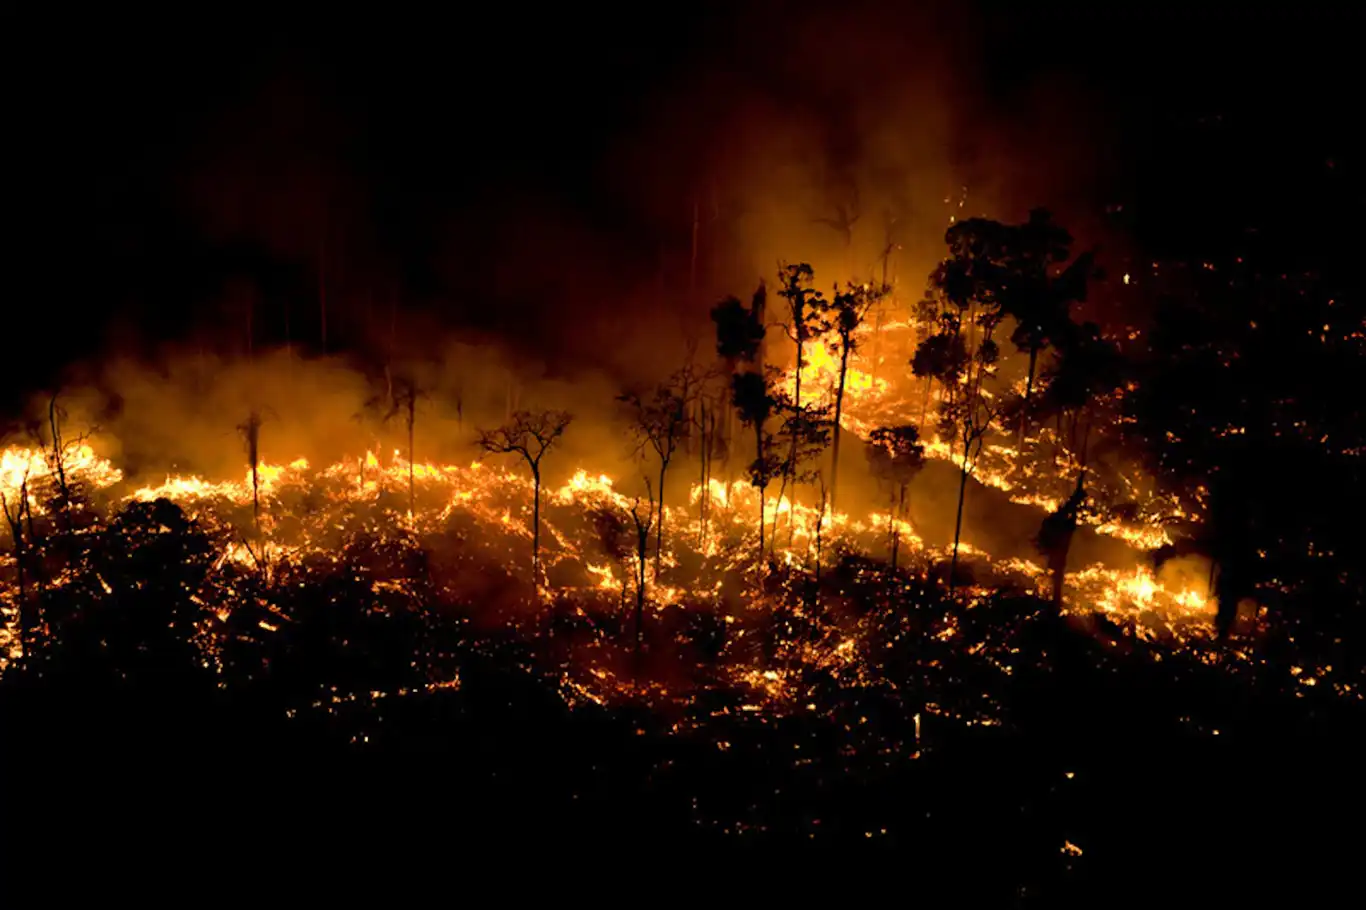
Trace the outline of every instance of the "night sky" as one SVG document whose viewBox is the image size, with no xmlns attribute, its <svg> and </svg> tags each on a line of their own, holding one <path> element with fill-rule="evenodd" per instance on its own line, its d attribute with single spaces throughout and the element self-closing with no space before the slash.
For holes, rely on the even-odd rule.
<svg viewBox="0 0 1366 910">
<path fill-rule="evenodd" d="M 1165 13 L 1127 4 L 1021 10 L 1012 3 L 955 4 L 898 13 L 864 2 L 833 18 L 819 3 L 677 4 L 632 14 L 487 8 L 467 20 L 327 15 L 286 20 L 234 12 L 180 25 L 139 16 L 31 24 L 16 60 L 18 166 L 8 172 L 20 215 L 13 325 L 18 337 L 43 337 L 43 345 L 22 345 L 27 387 L 50 383 L 64 365 L 114 346 L 190 336 L 244 286 L 267 305 L 292 301 L 295 335 L 310 333 L 322 224 L 330 225 L 338 287 L 434 315 L 444 327 L 478 327 L 551 359 L 567 344 L 560 316 L 569 308 L 610 311 L 639 296 L 687 248 L 690 189 L 735 152 L 736 125 L 792 115 L 829 162 L 858 160 L 868 114 L 900 79 L 925 101 L 885 108 L 910 136 L 924 131 L 915 105 L 927 102 L 944 124 L 942 185 L 997 186 L 1002 218 L 1047 204 L 1083 237 L 1102 221 L 1124 248 L 1154 257 L 1217 257 L 1261 241 L 1291 264 L 1347 252 L 1349 240 L 1335 220 L 1361 201 L 1360 159 L 1351 116 L 1338 99 L 1352 71 L 1352 14 Z M 706 290 L 731 292 L 754 277 L 722 264 Z"/>
</svg>

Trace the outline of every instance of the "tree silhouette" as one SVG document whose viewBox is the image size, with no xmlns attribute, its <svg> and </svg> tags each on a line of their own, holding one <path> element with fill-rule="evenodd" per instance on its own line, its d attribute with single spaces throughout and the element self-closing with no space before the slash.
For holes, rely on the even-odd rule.
<svg viewBox="0 0 1366 910">
<path fill-rule="evenodd" d="M 627 567 L 626 563 L 631 555 L 625 540 L 628 529 L 623 516 L 617 509 L 605 507 L 595 508 L 589 516 L 605 554 L 623 570 L 623 579 L 620 605 L 624 613 L 627 588 L 625 581 Z"/>
<path fill-rule="evenodd" d="M 768 424 L 778 404 L 770 380 L 760 373 L 740 372 L 732 377 L 732 400 L 740 422 L 754 432 L 756 454 L 747 471 L 751 484 L 760 492 L 759 555 L 761 563 L 764 556 L 766 513 L 766 491 L 773 478 L 783 468 L 783 463 L 774 452 L 775 437 L 768 431 Z"/>
<path fill-rule="evenodd" d="M 407 441 L 408 484 L 409 502 L 409 521 L 415 521 L 416 512 L 415 503 L 415 420 L 417 401 L 426 395 L 419 389 L 415 380 L 410 377 L 402 377 L 394 384 L 398 387 L 392 392 L 390 409 L 383 419 L 387 422 L 400 412 L 404 413 Z"/>
<path fill-rule="evenodd" d="M 562 436 L 572 420 L 572 415 L 564 411 L 514 412 L 508 423 L 490 430 L 479 429 L 476 443 L 484 452 L 492 454 L 518 454 L 527 464 L 533 476 L 533 542 L 532 561 L 533 577 L 539 585 L 540 575 L 539 546 L 540 493 L 542 484 L 541 463 L 545 455 Z"/>
<path fill-rule="evenodd" d="M 992 266 L 980 276 L 979 287 L 986 286 L 1003 314 L 1017 320 L 1011 339 L 1019 350 L 1030 355 L 1017 435 L 1017 449 L 1022 444 L 1040 352 L 1067 331 L 1071 304 L 1086 300 L 1088 280 L 1095 275 L 1093 252 L 1083 253 L 1055 278 L 1053 270 L 1069 258 L 1072 238 L 1068 232 L 1053 222 L 1050 212 L 1036 208 L 1026 223 L 1016 226 L 1003 226 L 988 233 L 986 254 Z"/>
<path fill-rule="evenodd" d="M 949 585 L 952 593 L 955 582 L 967 481 L 974 470 L 986 437 L 1002 408 L 984 386 L 993 375 L 1000 351 L 992 336 L 1003 317 L 999 296 L 1020 264 L 1011 258 L 1012 228 L 990 220 L 974 218 L 954 225 L 944 235 L 951 254 L 930 275 L 928 294 L 922 309 L 934 314 L 938 332 L 922 342 L 917 353 L 923 363 L 937 369 L 947 395 L 941 404 L 940 431 L 953 440 L 952 450 L 961 445 L 960 477 Z"/>
<path fill-rule="evenodd" d="M 655 509 L 649 478 L 647 476 L 644 480 L 647 491 L 647 509 L 643 515 L 639 511 L 640 499 L 634 501 L 630 512 L 635 529 L 637 561 L 636 582 L 636 604 L 634 628 L 634 676 L 639 681 L 641 665 L 641 650 L 643 634 L 643 609 L 645 596 L 646 570 L 648 554 L 648 542 Z"/>
<path fill-rule="evenodd" d="M 1061 612 L 1063 604 L 1063 592 L 1069 549 L 1081 514 L 1086 504 L 1084 485 L 1085 470 L 1078 475 L 1075 489 L 1067 501 L 1054 512 L 1045 517 L 1035 541 L 1039 550 L 1047 559 L 1052 585 L 1052 601 L 1055 611 Z"/>
<path fill-rule="evenodd" d="M 795 346 L 795 380 L 792 405 L 795 412 L 802 408 L 802 385 L 805 362 L 805 347 L 813 338 L 817 338 L 830 329 L 825 317 L 827 306 L 822 294 L 811 286 L 814 276 L 812 267 L 805 263 L 783 266 L 779 274 L 781 288 L 778 293 L 787 303 L 784 319 L 778 323 Z M 796 468 L 796 442 L 795 437 L 784 470 L 784 481 L 791 481 Z"/>
<path fill-rule="evenodd" d="M 1065 329 L 1056 334 L 1059 356 L 1056 367 L 1046 374 L 1047 383 L 1037 410 L 1046 415 L 1054 416 L 1068 427 L 1068 454 L 1083 471 L 1088 464 L 1092 429 L 1097 415 L 1111 409 L 1113 394 L 1123 383 L 1123 361 L 1114 345 L 1104 338 L 1098 325 L 1088 322 L 1078 326 L 1068 323 Z"/>
<path fill-rule="evenodd" d="M 901 249 L 897 236 L 897 226 L 900 220 L 898 213 L 904 207 L 898 206 L 884 208 L 882 219 L 883 223 L 883 246 L 878 258 L 881 263 L 881 287 L 884 292 L 883 296 L 873 308 L 876 312 L 876 322 L 872 338 L 872 345 L 870 371 L 876 377 L 880 371 L 882 363 L 881 340 L 883 324 L 886 308 L 882 303 L 891 297 L 893 277 L 890 271 L 890 263 L 893 253 Z"/>
<path fill-rule="evenodd" d="M 727 298 L 713 308 L 711 315 L 716 327 L 717 352 L 729 371 L 731 404 L 738 419 L 754 433 L 755 456 L 746 471 L 751 484 L 760 491 L 759 556 L 761 562 L 764 554 L 766 490 L 779 465 L 772 451 L 773 438 L 767 426 L 777 404 L 763 358 L 765 332 L 766 288 L 761 281 L 747 308 L 735 297 Z"/>
<path fill-rule="evenodd" d="M 1133 364 L 1136 388 L 1124 387 L 1125 438 L 1141 443 L 1149 467 L 1164 493 L 1178 497 L 1183 511 L 1199 519 L 1178 530 L 1178 545 L 1211 558 L 1210 589 L 1218 600 L 1217 627 L 1222 636 L 1232 631 L 1239 601 L 1256 597 L 1280 623 L 1295 623 L 1297 641 L 1342 637 L 1345 626 L 1358 629 L 1352 608 L 1366 588 L 1360 567 L 1366 565 L 1358 519 L 1366 505 L 1360 454 L 1364 450 L 1361 397 L 1342 392 L 1364 385 L 1360 334 L 1342 327 L 1359 325 L 1364 311 L 1356 296 L 1338 292 L 1321 277 L 1273 274 L 1263 255 L 1253 255 L 1236 270 L 1193 268 L 1159 303 L 1147 341 L 1151 354 Z"/>
<path fill-rule="evenodd" d="M 818 216 L 812 221 L 826 226 L 837 232 L 843 242 L 846 258 L 845 268 L 852 270 L 852 257 L 854 229 L 861 217 L 862 211 L 860 195 L 857 184 L 846 175 L 833 179 L 826 191 L 831 216 Z"/>
<path fill-rule="evenodd" d="M 748 307 L 734 297 L 728 297 L 711 310 L 711 317 L 716 326 L 717 348 L 718 354 L 734 372 L 741 363 L 752 364 L 759 362 L 765 332 L 766 286 L 761 282 Z"/>
<path fill-rule="evenodd" d="M 27 431 L 36 448 L 42 451 L 53 489 L 52 506 L 62 532 L 68 534 L 76 530 L 76 508 L 83 504 L 85 492 L 69 468 L 73 451 L 86 443 L 94 428 L 73 437 L 67 436 L 66 425 L 69 415 L 59 403 L 59 395 L 55 392 L 49 398 L 46 410 L 46 420 L 36 419 L 28 421 Z"/>
<path fill-rule="evenodd" d="M 701 492 L 698 505 L 698 547 L 705 545 L 711 508 L 711 484 L 713 464 L 719 453 L 725 453 L 724 442 L 720 437 L 720 413 L 725 411 L 724 404 L 713 401 L 713 394 L 708 388 L 716 374 L 713 369 L 704 377 L 696 396 L 697 406 L 695 425 L 699 442 L 699 454 L 700 470 L 699 485 Z"/>
<path fill-rule="evenodd" d="M 938 379 L 946 388 L 958 385 L 965 373 L 969 358 L 964 341 L 959 334 L 939 331 L 925 339 L 917 348 L 911 362 L 913 374 L 926 380 L 926 388 L 918 428 L 923 433 L 928 414 L 934 382 Z"/>
<path fill-rule="evenodd" d="M 736 373 L 743 371 L 764 372 L 765 317 L 767 297 L 766 286 L 761 280 L 747 307 L 734 297 L 728 297 L 712 309 L 711 316 L 715 326 L 718 356 L 724 365 L 725 382 L 718 396 L 718 403 L 726 415 L 726 425 L 721 435 L 733 442 L 732 409 L 726 407 L 726 401 L 730 396 L 731 381 Z M 725 445 L 728 481 L 732 446 Z"/>
<path fill-rule="evenodd" d="M 685 366 L 649 393 L 630 391 L 617 397 L 626 406 L 631 422 L 631 429 L 637 444 L 637 451 L 643 453 L 647 447 L 654 452 L 659 462 L 659 494 L 656 504 L 658 519 L 656 525 L 655 578 L 660 576 L 664 522 L 664 495 L 667 470 L 678 447 L 689 432 L 689 412 L 700 385 L 700 380 L 691 366 Z"/>
<path fill-rule="evenodd" d="M 829 489 L 830 506 L 833 510 L 837 505 L 839 459 L 842 429 L 841 424 L 849 357 L 857 346 L 855 335 L 868 313 L 890 290 L 885 282 L 876 289 L 870 286 L 849 284 L 844 292 L 837 290 L 827 305 L 826 318 L 835 337 L 835 344 L 840 356 L 840 366 L 835 398 L 833 425 L 832 466 Z"/>
<path fill-rule="evenodd" d="M 782 474 L 779 502 L 786 493 L 789 484 L 808 483 L 820 473 L 814 469 L 803 470 L 803 465 L 814 464 L 830 444 L 832 424 L 829 407 L 807 404 L 798 406 L 781 391 L 775 391 L 773 395 L 776 408 L 782 419 L 777 435 L 779 445 L 789 451 Z M 789 547 L 795 533 L 794 513 L 789 512 Z M 769 549 L 776 549 L 777 516 L 775 514 L 774 537 Z"/>
<path fill-rule="evenodd" d="M 11 531 L 12 543 L 15 555 L 17 598 L 16 604 L 18 636 L 22 653 L 27 656 L 32 646 L 33 633 L 37 626 L 36 618 L 31 615 L 27 602 L 26 574 L 27 556 L 25 545 L 24 520 L 30 507 L 28 484 L 32 463 L 25 465 L 25 471 L 16 490 L 13 505 L 4 490 L 0 490 L 0 503 Z"/>
<path fill-rule="evenodd" d="M 261 539 L 259 468 L 260 464 L 260 431 L 262 424 L 262 416 L 254 408 L 243 423 L 236 428 L 242 437 L 249 463 L 249 472 L 251 479 L 253 502 L 253 535 L 255 544 L 259 547 Z M 262 555 L 255 554 L 259 560 Z"/>
<path fill-rule="evenodd" d="M 889 550 L 891 570 L 896 571 L 900 540 L 900 523 L 905 520 L 907 509 L 906 491 L 909 485 L 924 466 L 924 446 L 919 440 L 919 433 L 916 427 L 909 425 L 876 428 L 870 434 L 866 452 L 871 473 L 891 491 Z"/>
</svg>

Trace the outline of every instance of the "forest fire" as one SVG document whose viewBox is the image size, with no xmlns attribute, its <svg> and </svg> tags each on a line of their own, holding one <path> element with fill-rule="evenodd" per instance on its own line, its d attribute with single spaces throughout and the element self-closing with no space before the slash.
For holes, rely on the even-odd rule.
<svg viewBox="0 0 1366 910">
<path fill-rule="evenodd" d="M 171 40 L 125 9 L 23 29 L 16 137 L 0 465 L 0 784 L 16 905 L 41 906 L 64 881 L 152 883 L 186 899 L 245 871 L 291 872 L 452 870 L 460 884 L 605 881 L 640 901 L 693 880 L 717 894 L 717 854 L 814 856 L 796 875 L 754 874 L 768 903 L 812 902 L 822 871 L 842 890 L 879 881 L 928 905 L 1038 908 L 1312 903 L 1354 892 L 1366 716 L 1366 420 L 1366 305 L 1360 276 L 1363 157 L 1349 111 L 1361 23 L 1325 28 L 1330 12 L 1214 10 L 1180 17 L 1114 3 L 1051 11 L 1023 3 L 734 2 L 671 7 L 661 22 L 605 8 L 496 6 L 463 33 L 377 12 L 223 17 Z M 857 867 L 827 860 L 874 847 Z"/>
<path fill-rule="evenodd" d="M 6 664 L 41 651 L 65 620 L 51 607 L 67 597 L 129 598 L 102 548 L 137 553 L 162 536 L 193 553 L 197 569 L 179 581 L 200 663 L 233 687 L 269 677 L 273 655 L 303 629 L 309 591 L 350 600 L 359 620 L 431 624 L 433 642 L 456 632 L 474 653 L 531 649 L 517 664 L 547 675 L 566 707 L 627 710 L 646 705 L 673 733 L 702 732 L 739 715 L 767 724 L 786 717 L 818 717 L 868 738 L 864 752 L 926 754 L 940 723 L 967 729 L 1011 724 L 1005 689 L 1026 660 L 1022 644 L 1051 594 L 1054 614 L 1110 647 L 1153 647 L 1153 657 L 1256 667 L 1251 651 L 1215 651 L 1218 612 L 1207 561 L 1153 557 L 1173 548 L 1172 523 L 1198 534 L 1201 490 L 1190 507 L 1146 474 L 1126 448 L 1116 402 L 1132 388 L 1106 379 L 1111 347 L 1092 326 L 1056 321 L 1048 369 L 1006 382 L 1024 358 L 998 354 L 989 334 L 1007 319 L 949 298 L 940 272 L 914 314 L 890 287 L 853 286 L 828 298 L 813 290 L 811 267 L 800 264 L 779 273 L 790 356 L 765 324 L 763 287 L 748 308 L 731 298 L 714 309 L 719 359 L 709 368 L 691 361 L 652 390 L 631 390 L 617 397 L 644 476 L 625 493 L 601 464 L 566 463 L 559 450 L 578 428 L 568 411 L 511 411 L 512 390 L 501 427 L 476 432 L 473 461 L 428 462 L 413 458 L 419 387 L 409 378 L 386 377 L 381 426 L 341 459 L 264 460 L 260 411 L 236 427 L 248 455 L 237 479 L 186 473 L 135 482 L 93 450 L 100 437 L 70 442 L 55 398 L 28 446 L 6 448 L 0 478 L 11 531 L 3 588 Z M 334 713 L 378 698 L 454 687 L 462 672 L 446 658 L 428 657 L 391 684 L 372 683 L 289 707 Z M 1015 537 L 962 518 L 968 500 L 1019 510 Z M 843 715 L 879 701 L 915 724 L 864 729 Z M 1112 545 L 1068 549 L 1078 528 Z M 1008 230 L 972 219 L 953 232 Z M 1029 278 L 1047 287 L 1064 279 L 1044 274 Z M 861 463 L 841 465 L 840 444 Z M 1082 356 L 1099 363 L 1073 375 Z M 1039 343 L 1015 330 L 1021 349 Z M 1021 232 L 1052 229 L 1036 219 Z M 957 505 L 951 535 L 943 518 Z"/>
<path fill-rule="evenodd" d="M 60 470 L 89 497 L 85 508 L 104 508 L 111 517 L 128 504 L 170 500 L 213 533 L 220 549 L 207 587 L 228 586 L 240 572 L 272 572 L 285 562 L 304 564 L 338 545 L 348 510 L 364 504 L 390 503 L 380 514 L 383 536 L 438 535 L 454 513 L 468 516 L 489 540 L 498 539 L 503 570 L 524 572 L 531 480 L 513 470 L 477 461 L 465 465 L 408 463 L 397 450 L 386 459 L 371 451 L 319 467 L 302 458 L 286 464 L 259 463 L 236 481 L 175 474 L 158 483 L 130 489 L 120 470 L 83 442 L 64 451 Z M 710 479 L 706 488 L 693 484 L 685 504 L 665 505 L 666 549 L 658 562 L 646 560 L 643 576 L 637 577 L 630 552 L 613 563 L 590 521 L 594 511 L 626 515 L 638 500 L 618 492 L 609 476 L 580 468 L 560 487 L 546 491 L 546 572 L 567 580 L 541 587 L 540 600 L 547 603 L 560 588 L 607 596 L 609 604 L 632 597 L 642 577 L 650 611 L 718 603 L 733 574 L 753 575 L 753 519 L 759 505 L 756 489 L 745 481 Z M 917 554 L 921 572 L 945 554 L 925 545 L 911 522 L 882 511 L 857 516 L 782 497 L 765 501 L 764 519 L 773 529 L 773 554 L 778 564 L 800 572 L 814 567 L 819 543 L 827 553 L 883 553 L 894 532 L 907 553 Z M 1069 574 L 1068 610 L 1080 613 L 1096 610 L 1179 626 L 1188 634 L 1200 634 L 1210 621 L 1205 592 L 1167 588 L 1145 569 L 1123 570 L 1094 565 Z M 57 469 L 51 449 L 9 447 L 3 454 L 3 487 L 8 508 L 17 510 L 22 496 L 34 516 L 48 509 Z M 846 386 L 848 424 L 866 427 L 878 412 L 894 406 L 890 383 L 853 368 Z M 993 564 L 989 554 L 963 541 L 959 550 L 994 575 L 1020 578 L 1031 588 L 1042 584 L 1043 567 L 1022 559 Z M 11 659 L 18 657 L 18 589 L 12 576 L 0 594 L 6 605 L 5 643 Z M 832 646 L 804 645 L 804 660 L 847 662 L 855 659 L 856 639 L 844 637 Z M 633 691 L 612 681 L 600 689 L 607 672 L 599 668 L 575 684 L 598 700 Z M 1098 527 L 1141 546 L 1156 546 L 1162 530 L 1115 525 Z M 1016 493 L 1016 500 L 1057 507 L 1052 499 L 1028 499 L 1006 475 L 983 471 L 983 482 Z M 765 680 L 759 692 L 776 698 L 773 672 L 749 668 L 741 677 Z M 930 458 L 953 459 L 948 445 L 932 439 L 926 448 Z M 811 358 L 813 376 L 827 375 L 833 361 Z M 220 607 L 215 614 L 223 623 L 229 618 Z M 13 572 L 15 552 L 7 558 Z"/>
</svg>

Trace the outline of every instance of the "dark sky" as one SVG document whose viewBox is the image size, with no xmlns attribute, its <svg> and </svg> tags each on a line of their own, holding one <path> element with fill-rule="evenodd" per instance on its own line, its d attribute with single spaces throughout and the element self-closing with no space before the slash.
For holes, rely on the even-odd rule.
<svg viewBox="0 0 1366 910">
<path fill-rule="evenodd" d="M 776 133 L 779 126 L 817 132 L 826 161 L 857 159 L 866 152 L 842 138 L 866 129 L 880 101 L 861 109 L 850 97 L 886 98 L 903 79 L 946 123 L 941 136 L 949 177 L 989 182 L 1016 204 L 1054 203 L 1086 213 L 1125 203 L 1124 230 L 1151 255 L 1204 255 L 1236 246 L 1247 227 L 1310 254 L 1344 234 L 1329 224 L 1350 205 L 1361 210 L 1356 108 L 1358 13 L 1317 13 L 1311 4 L 1274 14 L 1096 3 L 1094 7 L 978 2 L 911 8 L 857 1 L 850 4 L 723 2 L 548 11 L 495 4 L 457 18 L 325 13 L 287 21 L 228 6 L 182 19 L 105 15 L 22 24 L 9 90 L 18 97 L 10 112 L 20 163 L 8 171 L 19 238 L 13 338 L 42 338 L 24 348 L 26 376 L 45 375 L 118 339 L 176 337 L 221 320 L 234 295 L 255 295 L 267 307 L 294 301 L 294 328 L 305 335 L 322 223 L 331 226 L 334 259 L 345 263 L 337 286 L 438 314 L 442 324 L 480 326 L 551 355 L 565 344 L 565 309 L 619 307 L 687 243 L 685 207 L 692 186 L 748 128 Z M 893 127 L 925 133 L 914 108 L 885 108 Z M 750 115 L 760 97 L 775 130 Z"/>
</svg>

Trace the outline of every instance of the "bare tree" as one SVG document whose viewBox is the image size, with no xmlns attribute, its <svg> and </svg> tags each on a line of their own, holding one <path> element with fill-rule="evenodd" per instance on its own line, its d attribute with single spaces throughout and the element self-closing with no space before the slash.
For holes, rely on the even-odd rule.
<svg viewBox="0 0 1366 910">
<path fill-rule="evenodd" d="M 254 537 L 259 542 L 261 534 L 260 519 L 260 496 L 259 475 L 260 455 L 259 451 L 260 429 L 262 425 L 262 419 L 258 411 L 253 409 L 243 423 L 238 425 L 237 429 L 242 436 L 246 448 L 252 485 Z"/>
<path fill-rule="evenodd" d="M 69 452 L 85 442 L 89 434 L 83 434 L 71 439 L 67 438 L 64 424 L 68 416 L 66 411 L 58 402 L 58 394 L 54 393 L 49 399 L 45 424 L 39 419 L 29 420 L 27 427 L 28 435 L 37 448 L 41 450 L 55 488 L 56 513 L 62 530 L 69 532 L 73 527 L 71 509 L 77 492 L 75 480 L 69 470 Z"/>
<path fill-rule="evenodd" d="M 639 508 L 640 502 L 638 498 L 632 504 L 631 514 L 636 531 L 637 553 L 635 631 L 634 654 L 634 674 L 638 681 L 640 675 L 641 651 L 643 632 L 643 610 L 645 595 L 646 573 L 649 537 L 655 509 L 650 480 L 644 477 L 647 493 L 647 508 L 645 514 L 641 514 Z"/>
<path fill-rule="evenodd" d="M 861 207 L 860 196 L 857 184 L 846 177 L 836 179 L 826 192 L 831 201 L 828 208 L 834 213 L 830 216 L 816 217 L 813 221 L 831 228 L 839 234 L 844 243 L 846 258 L 846 268 L 852 271 L 853 244 L 854 229 L 861 217 Z"/>
<path fill-rule="evenodd" d="M 716 374 L 714 370 L 704 378 L 697 397 L 698 408 L 695 425 L 697 430 L 700 447 L 700 485 L 698 546 L 705 546 L 711 511 L 711 485 L 714 463 L 718 457 L 725 458 L 727 453 L 720 416 L 727 413 L 722 395 L 708 390 L 708 386 Z"/>
<path fill-rule="evenodd" d="M 532 560 L 533 576 L 539 584 L 540 571 L 539 548 L 540 493 L 542 484 L 541 463 L 545 455 L 561 437 L 572 420 L 572 415 L 564 411 L 516 411 L 505 425 L 489 430 L 479 429 L 476 445 L 488 454 L 516 454 L 521 456 L 531 470 L 534 488 L 533 507 L 533 545 Z"/>
<path fill-rule="evenodd" d="M 51 501 L 50 506 L 58 530 L 64 535 L 69 535 L 76 530 L 78 521 L 95 519 L 94 513 L 83 507 L 86 490 L 80 476 L 72 470 L 71 455 L 86 444 L 98 428 L 89 427 L 82 433 L 72 435 L 68 433 L 66 425 L 69 415 L 59 402 L 59 395 L 55 392 L 48 400 L 46 419 L 34 418 L 27 421 L 26 430 L 36 449 L 42 451 L 49 478 Z M 31 509 L 25 509 L 30 528 L 29 543 L 31 548 L 40 542 L 32 532 L 33 518 Z M 41 572 L 38 577 L 41 586 Z"/>
<path fill-rule="evenodd" d="M 386 422 L 401 411 L 405 418 L 407 437 L 408 486 L 409 498 L 409 521 L 416 521 L 415 494 L 415 470 L 414 466 L 415 448 L 415 416 L 418 399 L 426 397 L 411 377 L 405 377 L 397 381 L 397 390 L 391 393 L 391 407 L 385 418 Z"/>
<path fill-rule="evenodd" d="M 62 423 L 66 418 L 66 412 L 57 404 L 57 395 L 53 394 L 49 400 L 48 414 L 51 437 L 51 447 L 49 459 L 53 475 L 57 478 L 64 511 L 70 507 L 71 489 L 66 469 L 66 459 L 67 445 L 63 437 Z"/>
<path fill-rule="evenodd" d="M 17 606 L 18 614 L 17 621 L 21 650 L 26 658 L 30 653 L 32 631 L 37 625 L 27 610 L 26 565 L 26 555 L 24 525 L 25 514 L 29 509 L 28 478 L 32 463 L 26 466 L 24 475 L 16 492 L 16 498 L 13 509 L 4 492 L 0 490 L 0 502 L 11 531 L 15 555 L 18 596 Z"/>
<path fill-rule="evenodd" d="M 1000 413 L 1000 408 L 992 404 L 979 393 L 946 412 L 946 422 L 952 421 L 958 432 L 958 439 L 962 445 L 962 453 L 953 552 L 951 560 L 949 587 L 951 594 L 955 585 L 957 564 L 960 545 L 963 514 L 967 481 L 975 470 L 984 445 L 985 438 Z"/>
<path fill-rule="evenodd" d="M 822 562 L 823 527 L 824 528 L 829 500 L 829 489 L 825 482 L 824 477 L 818 473 L 817 478 L 821 495 L 820 500 L 820 511 L 817 518 L 815 540 L 815 577 L 818 585 Z"/>
<path fill-rule="evenodd" d="M 653 451 L 659 463 L 659 493 L 655 505 L 657 509 L 655 561 L 655 577 L 660 576 L 664 522 L 664 499 L 667 470 L 680 443 L 687 437 L 689 429 L 689 412 L 701 381 L 690 364 L 682 368 L 648 394 L 630 391 L 617 396 L 627 409 L 638 452 L 643 454 L 646 448 Z"/>
</svg>

